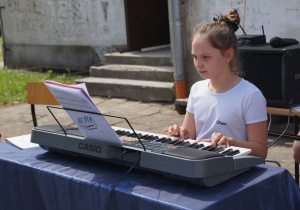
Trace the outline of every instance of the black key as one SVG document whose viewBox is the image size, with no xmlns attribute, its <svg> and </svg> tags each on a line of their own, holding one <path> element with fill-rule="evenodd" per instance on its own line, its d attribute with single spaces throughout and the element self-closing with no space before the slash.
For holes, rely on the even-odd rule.
<svg viewBox="0 0 300 210">
<path fill-rule="evenodd" d="M 156 136 L 151 135 L 147 140 L 151 140 L 152 141 L 158 139 L 158 137 Z"/>
<path fill-rule="evenodd" d="M 202 150 L 208 150 L 212 148 L 213 148 L 210 144 L 209 146 L 203 147 Z"/>
<path fill-rule="evenodd" d="M 130 133 L 126 135 L 129 137 L 135 137 L 135 134 L 130 132 L 128 132 Z"/>
<path fill-rule="evenodd" d="M 137 136 L 133 133 L 130 134 L 125 136 L 130 137 L 137 138 L 138 135 L 139 139 L 141 135 L 139 134 L 137 134 Z"/>
<path fill-rule="evenodd" d="M 125 136 L 129 136 L 131 133 L 128 131 L 123 134 Z"/>
<path fill-rule="evenodd" d="M 161 142 L 167 138 L 164 137 L 162 138 L 157 139 L 154 141 L 158 142 Z"/>
<path fill-rule="evenodd" d="M 202 144 L 198 144 L 198 146 L 196 148 L 200 149 L 204 147 L 204 144 L 200 143 Z"/>
<path fill-rule="evenodd" d="M 171 144 L 175 145 L 176 143 L 180 141 L 181 140 L 176 140 L 172 141 L 168 144 Z"/>
<path fill-rule="evenodd" d="M 122 131 L 121 134 L 121 135 L 125 136 L 127 132 L 126 131 Z"/>
<path fill-rule="evenodd" d="M 174 145 L 184 147 L 186 147 L 191 144 L 187 141 L 188 142 L 186 142 L 182 140 L 179 140 L 179 141 L 174 144 Z"/>
<path fill-rule="evenodd" d="M 168 143 L 167 144 L 173 141 L 172 140 L 171 138 L 168 138 L 160 142 L 164 143 Z"/>
<path fill-rule="evenodd" d="M 155 137 L 152 135 L 149 136 L 144 139 L 149 140 L 150 140 Z"/>
<path fill-rule="evenodd" d="M 122 136 L 126 135 L 128 137 L 136 137 L 134 133 L 128 131 L 122 134 L 124 135 Z M 117 134 L 118 134 L 118 133 L 117 132 Z"/>
<path fill-rule="evenodd" d="M 139 138 L 145 139 L 150 136 L 146 134 L 147 135 L 143 135 Z"/>
<path fill-rule="evenodd" d="M 126 131 L 120 131 L 116 133 L 120 136 L 126 136 L 130 133 Z"/>
<path fill-rule="evenodd" d="M 187 147 L 191 144 L 189 143 L 191 142 L 187 141 L 182 144 L 179 146 L 186 147 Z"/>
<path fill-rule="evenodd" d="M 229 150 L 224 150 L 226 151 L 221 152 L 222 154 L 227 155 L 229 153 L 233 152 L 233 150 L 231 149 L 227 149 Z"/>
<path fill-rule="evenodd" d="M 185 141 L 175 140 L 178 141 L 174 143 L 174 145 L 178 145 L 179 146 L 183 144 L 184 142 Z"/>
<path fill-rule="evenodd" d="M 115 132 L 119 135 L 123 135 L 121 134 L 125 131 L 118 130 Z"/>
<path fill-rule="evenodd" d="M 210 147 L 207 151 L 211 151 L 214 152 L 217 148 L 217 146 L 213 147 L 211 145 L 211 149 Z"/>
<path fill-rule="evenodd" d="M 229 156 L 233 156 L 240 153 L 240 151 L 239 150 L 235 150 L 229 153 L 226 154 Z"/>
<path fill-rule="evenodd" d="M 220 147 L 218 148 L 213 152 L 220 152 L 224 150 L 224 147 Z"/>
<path fill-rule="evenodd" d="M 192 143 L 194 144 L 190 144 L 188 147 L 194 148 L 198 146 L 198 144 L 196 143 Z"/>
</svg>

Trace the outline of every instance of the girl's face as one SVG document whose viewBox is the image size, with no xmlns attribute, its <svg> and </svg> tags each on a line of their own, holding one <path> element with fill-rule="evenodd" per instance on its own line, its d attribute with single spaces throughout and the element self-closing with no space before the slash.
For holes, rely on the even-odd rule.
<svg viewBox="0 0 300 210">
<path fill-rule="evenodd" d="M 231 57 L 229 53 L 233 51 L 233 49 L 229 49 L 223 56 L 220 50 L 213 47 L 210 43 L 208 39 L 205 35 L 197 35 L 192 42 L 192 55 L 193 57 L 194 65 L 198 72 L 202 77 L 204 79 L 217 79 L 223 75 L 225 73 L 231 72 L 230 70 L 229 63 L 232 58 L 233 53 Z"/>
</svg>

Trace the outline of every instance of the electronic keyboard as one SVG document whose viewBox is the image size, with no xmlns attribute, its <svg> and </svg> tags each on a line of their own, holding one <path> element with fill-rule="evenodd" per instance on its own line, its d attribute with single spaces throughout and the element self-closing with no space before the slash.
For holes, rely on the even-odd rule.
<svg viewBox="0 0 300 210">
<path fill-rule="evenodd" d="M 212 147 L 209 142 L 198 142 L 190 139 L 182 141 L 175 137 L 139 131 L 134 132 L 128 129 L 112 127 L 121 140 L 124 142 L 124 146 L 118 146 L 104 142 L 85 139 L 78 129 L 74 127 L 62 126 L 63 130 L 59 125 L 46 125 L 32 128 L 31 142 L 36 143 L 47 150 L 62 153 L 69 155 L 78 155 L 96 159 L 120 165 L 124 165 L 130 167 L 135 165 L 135 168 L 161 174 L 167 177 L 188 182 L 194 183 L 198 185 L 210 187 L 216 185 L 225 181 L 248 170 L 254 165 L 263 164 L 264 159 L 247 155 L 251 152 L 251 149 L 236 147 L 228 147 L 222 146 Z"/>
</svg>

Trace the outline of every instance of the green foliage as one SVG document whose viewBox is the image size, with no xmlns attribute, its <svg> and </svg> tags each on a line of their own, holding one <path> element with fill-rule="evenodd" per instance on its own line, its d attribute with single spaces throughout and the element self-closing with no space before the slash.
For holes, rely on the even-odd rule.
<svg viewBox="0 0 300 210">
<path fill-rule="evenodd" d="M 19 70 L 9 70 L 5 68 L 0 71 L 0 105 L 11 103 L 16 101 L 20 101 L 22 102 L 27 101 L 27 95 L 26 82 L 42 82 L 46 80 L 52 80 L 58 82 L 73 82 L 75 80 L 83 77 L 78 76 L 72 76 L 70 73 L 66 74 L 54 74 L 52 70 L 49 70 L 45 73 L 40 72 L 28 73 L 24 73 Z"/>
</svg>

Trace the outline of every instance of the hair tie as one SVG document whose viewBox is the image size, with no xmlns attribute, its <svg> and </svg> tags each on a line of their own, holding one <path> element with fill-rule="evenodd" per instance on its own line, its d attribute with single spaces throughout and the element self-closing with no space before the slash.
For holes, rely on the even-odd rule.
<svg viewBox="0 0 300 210">
<path fill-rule="evenodd" d="M 222 21 L 226 23 L 227 25 L 231 26 L 234 31 L 237 31 L 239 27 L 239 25 L 236 21 L 232 21 L 226 18 L 220 18 L 218 15 L 217 19 L 215 16 L 213 19 L 214 21 L 220 23 Z"/>
</svg>

